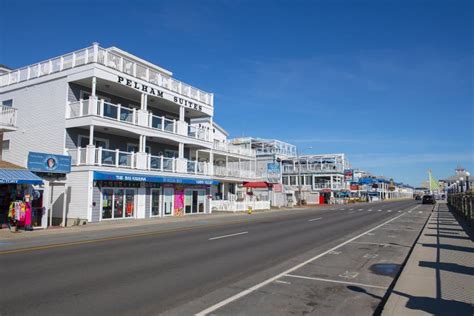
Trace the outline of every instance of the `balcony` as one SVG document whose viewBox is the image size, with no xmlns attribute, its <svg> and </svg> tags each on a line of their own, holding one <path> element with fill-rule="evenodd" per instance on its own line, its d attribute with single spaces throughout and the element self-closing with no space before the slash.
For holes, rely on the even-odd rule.
<svg viewBox="0 0 474 316">
<path fill-rule="evenodd" d="M 210 132 L 204 129 L 191 126 L 185 122 L 167 119 L 165 117 L 153 115 L 150 111 L 144 111 L 126 107 L 119 104 L 115 104 L 107 102 L 91 97 L 91 98 L 74 102 L 68 102 L 66 114 L 66 118 L 70 119 L 89 116 L 93 116 L 144 127 L 163 132 L 171 133 L 209 142 L 211 141 Z"/>
<path fill-rule="evenodd" d="M 69 149 L 68 154 L 71 158 L 71 162 L 72 166 L 94 166 L 120 168 L 133 169 L 152 171 L 175 173 L 193 174 L 202 175 L 210 175 L 209 163 L 177 158 L 170 158 L 162 156 L 156 156 L 144 153 L 128 152 L 106 149 L 99 147 L 79 148 L 74 149 Z"/>
<path fill-rule="evenodd" d="M 15 131 L 17 127 L 17 109 L 15 108 L 10 107 L 6 106 L 0 106 L 0 132 L 4 132 Z"/>
<path fill-rule="evenodd" d="M 342 166 L 333 165 L 329 164 L 330 165 L 310 164 L 308 165 L 304 164 L 300 165 L 300 167 L 297 163 L 296 165 L 283 165 L 283 173 L 298 173 L 299 171 L 303 173 L 342 173 L 343 171 Z"/>
<path fill-rule="evenodd" d="M 95 44 L 94 45 L 83 49 L 12 71 L 6 74 L 0 75 L 0 87 L 8 86 L 14 84 L 34 79 L 51 74 L 93 63 L 97 63 L 145 81 L 149 83 L 190 98 L 203 103 L 209 106 L 213 107 L 213 95 L 191 86 L 157 71 L 153 68 L 148 67 L 143 64 L 127 58 L 119 54 L 112 49 L 104 49 Z"/>
<path fill-rule="evenodd" d="M 248 170 L 240 168 L 235 168 L 222 166 L 218 166 L 214 165 L 214 176 L 219 177 L 225 177 L 240 178 L 251 179 L 255 179 L 257 178 L 256 174 L 254 170 Z"/>
<path fill-rule="evenodd" d="M 241 146 L 238 146 L 218 141 L 215 141 L 213 145 L 213 149 L 216 150 L 228 153 L 241 155 L 245 156 L 249 156 L 255 158 L 256 154 L 256 150 L 255 149 L 245 148 Z"/>
</svg>

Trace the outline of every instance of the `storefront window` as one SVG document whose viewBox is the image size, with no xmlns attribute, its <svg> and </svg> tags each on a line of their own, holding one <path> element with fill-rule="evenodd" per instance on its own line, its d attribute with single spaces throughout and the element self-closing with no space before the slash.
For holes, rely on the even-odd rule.
<svg viewBox="0 0 474 316">
<path fill-rule="evenodd" d="M 133 217 L 134 215 L 134 190 L 130 189 L 129 189 L 127 190 L 126 191 L 126 209 L 125 216 L 128 217 Z"/>
<path fill-rule="evenodd" d="M 112 218 L 112 206 L 113 190 L 111 189 L 106 189 L 102 190 L 102 218 L 105 219 Z"/>
<path fill-rule="evenodd" d="M 123 189 L 116 189 L 114 195 L 114 218 L 119 218 L 123 217 L 124 205 L 123 199 L 124 193 Z"/>
<path fill-rule="evenodd" d="M 121 218 L 134 217 L 135 203 L 135 189 L 116 189 L 108 188 L 106 189 L 102 189 L 102 219 L 114 219 Z"/>
</svg>

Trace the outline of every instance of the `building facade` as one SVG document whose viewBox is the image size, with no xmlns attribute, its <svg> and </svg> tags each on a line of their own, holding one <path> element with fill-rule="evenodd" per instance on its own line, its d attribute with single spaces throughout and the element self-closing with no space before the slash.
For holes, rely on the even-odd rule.
<svg viewBox="0 0 474 316">
<path fill-rule="evenodd" d="M 61 178 L 45 179 L 45 185 L 37 188 L 47 196 L 43 206 L 55 217 L 61 217 L 63 204 L 67 209 L 68 223 L 95 222 L 105 220 L 142 218 L 211 213 L 211 201 L 233 190 L 231 185 L 256 180 L 254 151 L 235 148 L 227 141 L 227 133 L 213 121 L 214 109 L 214 95 L 173 78 L 172 72 L 115 47 L 103 48 L 96 43 L 89 47 L 32 65 L 0 74 L 0 101 L 15 111 L 18 129 L 4 136 L 2 152 L 4 160 L 26 167 L 30 151 L 71 156 L 72 171 Z M 0 122 L 8 118 L 4 109 L 0 116 Z M 54 186 L 59 184 L 63 186 L 55 191 Z"/>
</svg>

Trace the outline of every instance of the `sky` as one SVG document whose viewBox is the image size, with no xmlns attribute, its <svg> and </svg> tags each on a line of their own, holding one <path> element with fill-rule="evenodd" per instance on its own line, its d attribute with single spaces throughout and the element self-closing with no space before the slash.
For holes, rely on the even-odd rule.
<svg viewBox="0 0 474 316">
<path fill-rule="evenodd" d="M 215 95 L 215 121 L 226 129 L 232 137 L 249 136 L 277 139 L 295 144 L 301 154 L 322 153 L 345 153 L 352 166 L 416 186 L 426 179 L 429 168 L 437 178 L 448 177 L 459 164 L 474 173 L 474 97 L 474 2 L 453 0 L 440 1 L 398 0 L 350 1 L 249 1 L 241 0 L 203 1 L 42 1 L 0 0 L 0 63 L 16 68 L 63 54 L 99 42 L 102 47 L 116 46 L 173 72 L 176 78 Z"/>
</svg>

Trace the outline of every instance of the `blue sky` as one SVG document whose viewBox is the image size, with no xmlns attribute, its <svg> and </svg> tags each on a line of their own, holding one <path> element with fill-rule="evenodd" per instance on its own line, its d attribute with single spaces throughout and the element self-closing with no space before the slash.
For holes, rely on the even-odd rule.
<svg viewBox="0 0 474 316">
<path fill-rule="evenodd" d="M 458 164 L 474 171 L 473 80 L 474 58 L 473 1 L 236 1 L 64 1 L 22 1 L 0 0 L 0 62 L 15 68 L 84 47 L 95 41 L 106 47 L 114 45 L 173 71 L 175 77 L 202 89 L 215 93 L 215 119 L 234 136 L 255 136 L 280 139 L 296 144 L 303 153 L 345 152 L 353 166 L 415 185 L 426 178 L 428 168 L 439 178 L 450 175 Z"/>
</svg>

